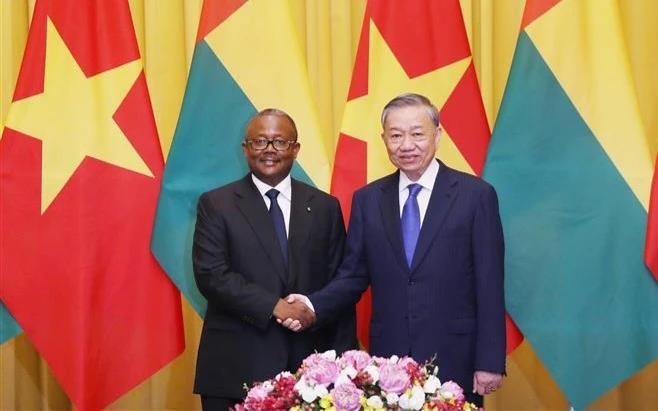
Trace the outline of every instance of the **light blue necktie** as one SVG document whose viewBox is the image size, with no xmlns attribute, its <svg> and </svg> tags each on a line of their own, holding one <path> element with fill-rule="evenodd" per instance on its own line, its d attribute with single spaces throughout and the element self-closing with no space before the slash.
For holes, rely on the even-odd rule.
<svg viewBox="0 0 658 411">
<path fill-rule="evenodd" d="M 271 189 L 266 192 L 267 197 L 271 200 L 269 212 L 282 253 L 283 254 L 284 262 L 288 263 L 288 242 L 283 214 L 281 209 L 278 204 L 277 198 L 279 191 L 275 189 Z"/>
<path fill-rule="evenodd" d="M 408 185 L 409 195 L 404 205 L 401 217 L 402 234 L 403 238 L 405 253 L 407 261 L 409 267 L 411 267 L 412 261 L 420 230 L 420 211 L 417 199 L 418 194 L 422 188 L 422 186 L 416 183 Z"/>
</svg>

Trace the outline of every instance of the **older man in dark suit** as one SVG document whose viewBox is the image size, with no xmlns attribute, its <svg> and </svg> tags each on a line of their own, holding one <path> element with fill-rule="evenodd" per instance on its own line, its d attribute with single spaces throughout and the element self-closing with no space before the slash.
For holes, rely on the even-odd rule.
<svg viewBox="0 0 658 411">
<path fill-rule="evenodd" d="M 343 253 L 345 230 L 339 203 L 334 197 L 289 177 L 291 169 L 300 147 L 295 124 L 289 115 L 277 109 L 267 109 L 260 112 L 249 122 L 243 144 L 243 151 L 251 172 L 242 179 L 203 194 L 199 199 L 197 220 L 193 246 L 194 273 L 198 287 L 208 302 L 198 353 L 195 392 L 201 394 L 203 410 L 223 410 L 245 397 L 244 384 L 267 379 L 284 370 L 296 370 L 305 357 L 316 350 L 334 349 L 341 351 L 356 347 L 354 311 L 353 306 L 336 313 L 337 320 L 301 333 L 294 333 L 276 322 L 291 317 L 300 318 L 304 326 L 311 322 L 313 314 L 302 302 L 288 303 L 281 298 L 291 293 L 311 293 L 322 288 L 334 275 Z"/>
<path fill-rule="evenodd" d="M 505 315 L 503 284 L 504 242 L 495 189 L 481 179 L 452 169 L 434 158 L 440 135 L 439 112 L 425 96 L 405 93 L 389 102 L 382 112 L 382 138 L 391 161 L 399 171 L 371 183 L 354 194 L 345 255 L 337 276 L 326 288 L 309 296 L 319 324 L 335 317 L 341 310 L 354 304 L 368 285 L 372 285 L 372 317 L 370 327 L 370 352 L 378 356 L 409 355 L 420 362 L 436 356 L 442 381 L 453 380 L 464 388 L 469 401 L 482 405 L 482 395 L 495 391 L 501 384 L 505 366 Z M 301 330 L 302 325 L 288 318 L 283 324 Z M 302 296 L 294 296 L 290 299 L 303 300 Z"/>
</svg>

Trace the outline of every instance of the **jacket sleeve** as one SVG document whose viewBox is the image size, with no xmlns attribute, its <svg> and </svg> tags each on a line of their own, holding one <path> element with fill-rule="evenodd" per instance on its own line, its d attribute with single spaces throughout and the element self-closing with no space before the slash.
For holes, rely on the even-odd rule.
<svg viewBox="0 0 658 411">
<path fill-rule="evenodd" d="M 213 205 L 206 192 L 199 200 L 197 208 L 197 219 L 194 233 L 192 255 L 195 280 L 200 291 L 206 299 L 244 321 L 263 329 L 267 327 L 279 297 L 260 285 L 246 280 L 244 276 L 237 272 L 233 271 L 230 263 L 228 231 L 226 225 L 226 218 Z"/>
<path fill-rule="evenodd" d="M 473 224 L 473 232 L 472 243 L 476 288 L 477 310 L 477 331 L 475 369 L 485 371 L 500 373 L 505 373 L 506 342 L 504 287 L 504 240 L 496 193 L 491 185 L 487 185 L 477 204 Z"/>
<path fill-rule="evenodd" d="M 370 283 L 370 279 L 367 269 L 364 248 L 363 235 L 364 229 L 361 202 L 358 193 L 355 193 L 353 200 L 349 227 L 346 240 L 345 253 L 342 262 L 338 268 L 336 276 L 321 290 L 308 297 L 315 308 L 318 324 L 336 319 L 345 310 L 354 310 L 355 305 Z"/>
<path fill-rule="evenodd" d="M 338 316 L 335 322 L 335 331 L 333 335 L 333 340 L 330 346 L 339 353 L 352 349 L 358 348 L 356 333 L 356 317 L 355 306 L 353 305 L 345 308 Z M 345 240 L 346 236 L 343 217 L 339 202 L 333 198 L 332 215 L 332 229 L 330 242 L 331 246 L 330 253 L 330 261 L 329 272 L 331 273 L 330 278 L 335 278 L 344 254 Z"/>
</svg>

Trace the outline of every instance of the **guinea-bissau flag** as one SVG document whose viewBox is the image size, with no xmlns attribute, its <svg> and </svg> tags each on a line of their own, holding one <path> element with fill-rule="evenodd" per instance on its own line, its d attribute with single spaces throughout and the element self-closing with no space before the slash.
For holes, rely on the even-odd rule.
<svg viewBox="0 0 658 411">
<path fill-rule="evenodd" d="M 650 206 L 648 216 L 647 230 L 644 255 L 646 264 L 651 271 L 657 282 L 658 280 L 658 160 L 656 160 L 650 199 Z"/>
<path fill-rule="evenodd" d="M 484 176 L 498 189 L 502 220 L 506 238 L 506 302 L 508 311 L 574 408 L 584 407 L 658 357 L 658 285 L 644 265 L 643 254 L 653 162 L 640 114 L 617 4 L 614 0 L 527 1 L 510 73 L 489 149 Z"/>
<path fill-rule="evenodd" d="M 367 183 L 392 172 L 394 168 L 389 160 L 381 136 L 381 112 L 386 103 L 396 96 L 406 92 L 414 92 L 427 96 L 440 110 L 442 135 L 438 151 L 439 157 L 449 165 L 472 174 L 481 174 L 490 137 L 490 131 L 481 96 L 460 6 L 459 0 L 395 2 L 380 0 L 369 0 L 366 7 L 354 68 L 335 157 L 331 191 L 340 201 L 348 221 L 353 192 Z M 362 297 L 357 307 L 357 328 L 360 342 L 367 347 L 371 312 L 371 298 L 368 290 Z M 507 317 L 507 351 L 511 352 L 524 338 L 511 320 Z"/>
<path fill-rule="evenodd" d="M 201 193 L 241 178 L 249 171 L 241 147 L 248 120 L 260 110 L 270 107 L 281 109 L 289 113 L 296 122 L 301 149 L 292 170 L 293 177 L 320 187 L 328 187 L 332 149 L 326 144 L 327 138 L 322 136 L 317 110 L 313 99 L 305 61 L 302 54 L 303 46 L 294 29 L 289 1 L 226 1 L 206 0 L 202 8 L 197 39 L 181 111 L 166 166 L 152 241 L 152 249 L 159 262 L 199 314 L 204 315 L 206 302 L 198 290 L 193 275 L 191 252 L 198 197 Z"/>
<path fill-rule="evenodd" d="M 163 160 L 129 7 L 128 1 L 92 2 L 73 0 L 37 0 L 20 72 L 0 144 L 0 226 L 1 278 L 0 297 L 77 408 L 83 410 L 103 408 L 179 355 L 184 349 L 180 295 L 151 254 L 149 244 L 163 165 Z"/>
</svg>

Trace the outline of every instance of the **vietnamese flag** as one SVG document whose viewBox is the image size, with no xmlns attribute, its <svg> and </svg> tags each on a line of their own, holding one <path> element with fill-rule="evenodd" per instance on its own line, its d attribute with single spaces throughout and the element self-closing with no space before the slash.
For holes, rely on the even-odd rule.
<svg viewBox="0 0 658 411">
<path fill-rule="evenodd" d="M 394 97 L 405 92 L 415 92 L 426 96 L 440 109 L 443 132 L 439 148 L 439 156 L 451 166 L 476 175 L 481 175 L 491 134 L 484 109 L 459 2 L 458 0 L 435 1 L 428 0 L 399 3 L 381 0 L 370 0 L 367 4 L 351 83 L 335 158 L 331 192 L 340 199 L 342 207 L 348 222 L 352 193 L 358 188 L 393 171 L 380 136 L 381 131 L 380 116 L 384 105 Z M 367 291 L 359 303 L 357 314 L 359 340 L 365 345 L 368 340 L 368 325 L 370 318 L 370 297 Z M 509 353 L 522 342 L 523 337 L 508 316 L 507 344 Z"/>
<path fill-rule="evenodd" d="M 76 407 L 86 410 L 103 408 L 172 360 L 184 350 L 180 295 L 150 253 L 149 243 L 163 166 L 163 160 L 129 8 L 128 1 L 92 2 L 73 0 L 37 0 L 19 78 L 0 143 L 0 227 L 1 281 L 0 298 L 44 359 Z"/>
</svg>

